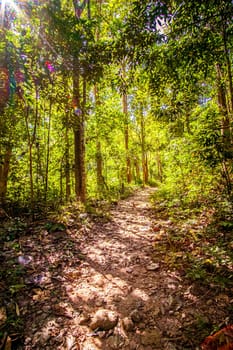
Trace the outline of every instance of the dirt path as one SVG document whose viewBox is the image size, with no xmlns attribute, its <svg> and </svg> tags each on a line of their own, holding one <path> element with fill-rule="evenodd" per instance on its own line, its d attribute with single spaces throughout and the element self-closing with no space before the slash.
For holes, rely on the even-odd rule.
<svg viewBox="0 0 233 350">
<path fill-rule="evenodd" d="M 86 275 L 73 298 L 74 303 L 79 298 L 87 314 L 92 314 L 99 309 L 114 310 L 119 317 L 119 322 L 112 335 L 107 334 L 107 339 L 92 338 L 85 341 L 82 348 L 87 349 L 155 349 L 161 349 L 161 334 L 155 325 L 154 318 L 160 311 L 160 303 L 155 296 L 160 278 L 157 273 L 160 264 L 154 263 L 151 257 L 154 234 L 151 229 L 149 197 L 151 190 L 140 191 L 131 198 L 121 202 L 112 213 L 113 220 L 109 223 L 96 225 L 91 239 L 83 244 L 82 252 L 86 253 L 86 262 L 83 267 L 82 276 Z"/>
<path fill-rule="evenodd" d="M 22 312 L 27 319 L 25 344 L 22 348 L 26 350 L 35 349 L 78 349 L 82 350 L 109 349 L 175 349 L 163 334 L 163 320 L 166 308 L 173 301 L 163 289 L 173 290 L 177 282 L 176 276 L 171 275 L 167 272 L 161 272 L 159 263 L 152 260 L 154 234 L 151 229 L 150 208 L 149 199 L 152 189 L 138 191 L 133 197 L 121 201 L 111 212 L 111 220 L 106 223 L 98 223 L 91 227 L 81 236 L 72 230 L 68 238 L 67 233 L 59 232 L 49 234 L 40 230 L 40 237 L 22 238 L 21 243 L 25 259 L 31 259 L 31 264 L 25 264 L 28 271 L 31 297 L 30 302 L 25 298 L 19 301 Z M 166 316 L 166 330 L 170 329 Z M 174 332 L 174 321 L 171 326 Z"/>
<path fill-rule="evenodd" d="M 92 225 L 88 223 L 88 218 L 83 218 L 85 225 L 70 228 L 65 231 L 57 230 L 50 232 L 45 228 L 39 227 L 29 234 L 22 236 L 19 241 L 20 250 L 17 254 L 17 259 L 11 262 L 6 246 L 4 253 L 9 263 L 14 264 L 15 269 L 23 268 L 23 276 L 26 287 L 19 291 L 16 299 L 9 298 L 8 305 L 19 316 L 25 320 L 24 337 L 23 344 L 18 345 L 17 349 L 30 350 L 36 349 L 59 350 L 109 350 L 114 349 L 137 350 L 170 350 L 199 349 L 191 345 L 179 345 L 183 339 L 185 325 L 189 325 L 201 312 L 202 303 L 192 293 L 190 285 L 185 285 L 178 273 L 164 268 L 161 254 L 153 248 L 153 242 L 156 234 L 152 228 L 152 213 L 148 199 L 153 189 L 139 190 L 131 197 L 120 202 L 111 212 L 111 220 L 104 223 L 99 222 Z M 169 220 L 158 223 L 164 227 L 170 226 Z"/>
</svg>

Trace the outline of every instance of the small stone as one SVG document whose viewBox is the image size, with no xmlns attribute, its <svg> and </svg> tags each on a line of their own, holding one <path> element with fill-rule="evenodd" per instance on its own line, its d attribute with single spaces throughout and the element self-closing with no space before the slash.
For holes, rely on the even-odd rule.
<svg viewBox="0 0 233 350">
<path fill-rule="evenodd" d="M 32 342 L 32 338 L 28 337 L 26 337 L 24 342 L 26 346 L 27 345 L 30 344 Z"/>
<path fill-rule="evenodd" d="M 142 320 L 142 316 L 138 310 L 136 309 L 134 310 L 130 313 L 130 316 L 133 322 L 137 323 L 141 321 Z"/>
<path fill-rule="evenodd" d="M 90 328 L 93 330 L 97 329 L 104 330 L 109 330 L 113 328 L 117 325 L 118 320 L 118 316 L 115 312 L 104 309 L 99 309 L 95 314 L 90 324 Z"/>
<path fill-rule="evenodd" d="M 57 321 L 58 324 L 63 324 L 64 323 L 64 319 L 62 317 L 58 317 L 56 321 Z"/>
<path fill-rule="evenodd" d="M 102 339 L 106 337 L 106 331 L 101 331 L 99 333 L 98 331 L 98 336 L 101 340 Z"/>
<path fill-rule="evenodd" d="M 159 263 L 153 263 L 151 264 L 145 268 L 149 271 L 153 271 L 158 270 L 160 266 Z"/>
<path fill-rule="evenodd" d="M 128 273 L 132 273 L 133 272 L 133 268 L 126 268 L 126 272 Z"/>
<path fill-rule="evenodd" d="M 33 259 L 32 256 L 19 256 L 18 259 L 18 263 L 21 265 L 25 266 L 31 263 Z"/>
<path fill-rule="evenodd" d="M 125 317 L 122 321 L 123 328 L 127 331 L 133 331 L 134 327 L 134 324 L 131 318 L 127 317 Z"/>
</svg>

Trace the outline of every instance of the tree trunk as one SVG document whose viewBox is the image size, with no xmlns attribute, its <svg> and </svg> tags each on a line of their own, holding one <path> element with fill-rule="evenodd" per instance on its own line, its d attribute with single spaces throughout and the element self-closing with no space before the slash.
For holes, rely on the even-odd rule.
<svg viewBox="0 0 233 350">
<path fill-rule="evenodd" d="M 136 156 L 134 162 L 135 171 L 136 175 L 135 173 L 135 182 L 140 182 L 140 171 L 139 160 Z"/>
<path fill-rule="evenodd" d="M 230 103 L 230 111 L 232 114 L 233 110 L 233 87 L 232 76 L 232 72 L 230 56 L 228 46 L 227 32 L 226 27 L 226 23 L 224 19 L 223 22 L 223 32 L 222 34 L 224 46 L 224 50 L 226 62 L 227 68 L 228 79 L 229 89 L 229 93 L 230 99 L 229 97 Z"/>
<path fill-rule="evenodd" d="M 145 123 L 144 119 L 143 110 L 142 104 L 141 103 L 140 110 L 140 120 L 141 144 L 141 152 L 142 162 L 143 180 L 143 186 L 147 184 L 148 184 L 148 163 L 146 151 L 145 144 Z"/>
<path fill-rule="evenodd" d="M 103 172 L 103 162 L 101 148 L 101 144 L 99 140 L 97 138 L 96 145 L 96 165 L 97 183 L 97 188 L 99 193 L 103 192 L 104 183 Z"/>
<path fill-rule="evenodd" d="M 232 189 L 231 179 L 230 179 L 227 161 L 229 151 L 231 154 L 231 138 L 230 119 L 227 108 L 226 88 L 225 86 L 221 67 L 219 63 L 217 64 L 216 65 L 217 76 L 218 98 L 218 103 L 220 112 L 222 116 L 222 121 L 221 130 L 223 141 L 223 151 L 221 155 L 222 157 L 223 155 L 222 164 L 222 174 L 225 179 L 226 183 L 226 187 L 229 195 L 231 193 Z"/>
<path fill-rule="evenodd" d="M 96 124 L 96 169 L 97 189 L 100 194 L 102 192 L 105 185 L 105 183 L 103 173 L 103 161 L 101 145 L 99 131 L 99 124 L 98 119 L 97 117 Z M 98 113 L 98 107 L 100 106 L 100 102 L 99 98 L 97 82 L 94 87 L 94 94 L 96 110 Z M 96 3 L 98 11 L 98 16 L 101 16 L 102 8 L 102 0 L 96 0 Z M 100 30 L 99 25 L 96 30 L 96 41 L 98 42 L 100 38 Z M 90 0 L 89 2 L 89 7 L 90 5 Z M 89 17 L 90 19 L 90 14 Z"/>
<path fill-rule="evenodd" d="M 163 172 L 161 159 L 159 151 L 157 151 L 156 157 L 157 167 L 158 177 L 161 182 L 162 182 L 163 178 Z"/>
<path fill-rule="evenodd" d="M 128 107 L 127 94 L 125 93 L 124 92 L 122 97 L 123 109 L 123 113 L 125 117 L 124 124 L 124 134 L 125 144 L 126 162 L 126 179 L 128 183 L 131 183 L 132 179 L 131 166 L 131 162 L 129 154 L 129 128 L 128 111 Z"/>
<path fill-rule="evenodd" d="M 60 182 L 59 180 L 60 186 L 60 203 L 64 202 L 63 201 L 63 158 L 62 158 L 60 166 Z"/>
<path fill-rule="evenodd" d="M 96 121 L 96 167 L 97 187 L 98 191 L 100 194 L 103 190 L 104 183 L 103 172 L 103 161 L 101 147 L 101 143 L 100 141 L 98 119 Z M 97 83 L 94 87 L 94 94 L 96 109 L 98 113 L 98 107 L 100 104 L 98 93 Z"/>
<path fill-rule="evenodd" d="M 220 112 L 222 116 L 222 121 L 221 130 L 223 138 L 223 142 L 227 149 L 230 145 L 231 138 L 230 125 L 230 119 L 227 110 L 227 109 L 226 88 L 223 79 L 222 70 L 220 64 L 216 64 L 217 77 L 218 97 L 218 103 Z"/>
<path fill-rule="evenodd" d="M 28 140 L 29 154 L 29 165 L 30 185 L 30 199 L 32 212 L 34 212 L 35 202 L 34 186 L 33 173 L 33 147 L 35 143 L 36 139 L 37 130 L 37 126 L 39 114 L 38 106 L 39 98 L 39 90 L 37 86 L 35 86 L 36 102 L 35 114 L 35 118 L 32 135 L 31 136 L 30 127 L 30 123 L 29 119 L 30 109 L 28 105 L 25 106 L 25 121 L 27 133 Z"/>
<path fill-rule="evenodd" d="M 34 211 L 34 189 L 33 172 L 33 144 L 29 144 L 29 166 L 30 182 L 30 198 L 32 211 Z"/>
<path fill-rule="evenodd" d="M 69 117 L 68 113 L 66 113 L 66 117 L 65 134 L 65 171 L 66 189 L 66 201 L 69 201 L 71 193 L 71 187 L 70 180 L 71 182 L 70 175 L 70 152 L 69 133 L 69 129 L 68 125 L 69 121 Z"/>
<path fill-rule="evenodd" d="M 47 201 L 48 183 L 49 177 L 49 171 L 50 153 L 50 141 L 51 127 L 52 109 L 52 98 L 50 98 L 49 101 L 49 109 L 48 122 L 48 126 L 47 143 L 47 148 L 46 161 L 45 178 L 45 194 L 44 192 L 45 204 Z"/>
<path fill-rule="evenodd" d="M 6 197 L 7 190 L 8 172 L 9 174 L 10 165 L 10 161 L 12 153 L 12 147 L 10 146 L 8 146 L 5 153 L 4 159 L 1 161 L 0 166 L 0 205 L 4 205 Z"/>
<path fill-rule="evenodd" d="M 86 83 L 84 78 L 83 81 L 83 103 L 81 107 L 80 97 L 81 99 L 80 89 L 80 71 L 78 65 L 74 65 L 73 78 L 73 98 L 75 106 L 75 110 L 76 120 L 74 128 L 74 143 L 75 165 L 75 191 L 77 199 L 81 201 L 81 202 L 85 202 L 86 198 L 86 184 L 85 163 L 85 137 L 84 114 L 84 109 L 86 101 Z"/>
</svg>

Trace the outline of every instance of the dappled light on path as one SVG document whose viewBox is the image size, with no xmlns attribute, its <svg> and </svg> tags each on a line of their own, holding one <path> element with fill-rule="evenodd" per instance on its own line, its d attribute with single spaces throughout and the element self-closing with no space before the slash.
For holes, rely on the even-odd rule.
<svg viewBox="0 0 233 350">
<path fill-rule="evenodd" d="M 118 325 L 112 332 L 101 339 L 101 344 L 95 342 L 101 329 L 96 330 L 96 337 L 89 337 L 82 344 L 82 349 L 87 349 L 91 346 L 95 349 L 145 349 L 161 349 L 162 335 L 155 320 L 163 307 L 167 307 L 167 296 L 159 289 L 162 283 L 168 283 L 168 288 L 175 288 L 178 280 L 172 275 L 166 280 L 165 276 L 157 274 L 159 263 L 154 263 L 152 254 L 154 233 L 151 227 L 151 212 L 149 197 L 153 189 L 140 191 L 130 198 L 122 201 L 111 211 L 112 221 L 105 223 L 96 223 L 80 246 L 82 252 L 85 256 L 85 261 L 80 267 L 81 277 L 78 283 L 68 284 L 66 288 L 66 292 L 73 306 L 81 309 L 85 319 L 81 320 L 83 333 L 86 325 L 88 333 L 89 316 L 93 315 L 99 309 L 115 311 L 119 317 Z M 128 323 L 132 322 L 132 326 L 124 326 Z M 163 342 L 163 348 L 166 349 L 166 342 Z"/>
<path fill-rule="evenodd" d="M 168 255 L 176 263 L 180 258 L 180 251 L 173 251 L 174 247 L 166 236 L 166 232 L 176 232 L 177 228 L 170 218 L 160 217 L 150 205 L 150 196 L 155 189 L 146 188 L 112 206 L 108 221 L 100 217 L 94 220 L 86 214 L 82 223 L 73 221 L 71 226 L 66 227 L 60 223 L 50 224 L 44 222 L 35 225 L 29 234 L 20 235 L 18 246 L 13 242 L 6 243 L 4 247 L 4 255 L 8 264 L 8 270 L 13 265 L 15 273 L 12 277 L 11 294 L 15 297 L 6 299 L 7 307 L 0 307 L 0 316 L 5 319 L 6 310 L 13 310 L 16 316 L 24 319 L 24 337 L 16 349 L 21 350 L 45 349 L 50 350 L 154 350 L 193 350 L 203 339 L 195 339 L 193 335 L 208 319 L 209 314 L 215 314 L 218 320 L 224 319 L 226 312 L 220 306 L 230 302 L 226 294 L 217 292 L 212 303 L 211 290 L 194 283 L 185 277 L 183 268 L 170 268 L 166 261 Z M 20 276 L 20 284 L 12 280 L 16 274 Z M 15 256 L 9 251 L 17 248 Z M 161 248 L 164 243 L 168 252 Z M 216 308 L 217 303 L 220 307 Z"/>
</svg>

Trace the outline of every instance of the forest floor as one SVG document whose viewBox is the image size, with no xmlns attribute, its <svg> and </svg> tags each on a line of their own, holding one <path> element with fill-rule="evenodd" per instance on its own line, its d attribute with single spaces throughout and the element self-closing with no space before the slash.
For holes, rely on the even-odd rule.
<svg viewBox="0 0 233 350">
<path fill-rule="evenodd" d="M 174 216 L 169 218 L 169 213 L 161 207 L 152 208 L 149 198 L 155 189 L 148 188 L 143 190 L 138 190 L 135 194 L 113 206 L 100 217 L 82 213 L 76 218 L 74 214 L 66 213 L 69 218 L 65 224 L 41 221 L 25 226 L 20 222 L 14 222 L 14 227 L 8 228 L 8 241 L 2 242 L 0 296 L 1 296 L 0 313 L 0 349 L 84 350 L 113 349 L 138 350 L 171 350 L 200 349 L 200 344 L 210 332 L 232 321 L 233 290 L 232 285 L 223 287 L 213 280 L 206 284 L 197 275 L 205 271 L 208 278 L 215 275 L 216 269 L 209 255 L 204 255 L 202 269 L 197 268 L 188 272 L 196 257 L 202 258 L 203 244 L 209 245 L 211 238 L 203 239 L 201 248 L 198 235 L 209 223 L 212 212 L 211 208 L 197 214 L 192 218 L 179 211 L 179 220 Z"/>
</svg>

